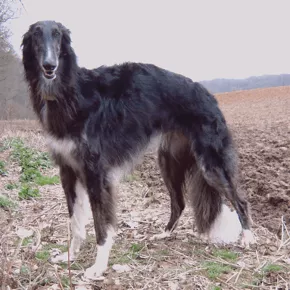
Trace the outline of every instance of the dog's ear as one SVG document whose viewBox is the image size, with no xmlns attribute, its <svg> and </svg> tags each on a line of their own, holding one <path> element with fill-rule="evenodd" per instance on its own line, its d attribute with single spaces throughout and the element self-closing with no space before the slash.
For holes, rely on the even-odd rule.
<svg viewBox="0 0 290 290">
<path fill-rule="evenodd" d="M 70 53 L 71 47 L 70 48 L 71 43 L 70 32 L 65 26 L 60 23 L 57 23 L 58 26 L 62 33 L 62 52 L 63 54 Z"/>
<path fill-rule="evenodd" d="M 30 48 L 32 44 L 32 32 L 35 26 L 35 24 L 31 24 L 33 25 L 30 25 L 28 30 L 23 36 L 23 37 L 22 41 L 21 46 L 23 49 L 28 48 Z"/>
<path fill-rule="evenodd" d="M 68 44 L 70 45 L 71 43 L 70 30 L 64 27 L 63 27 L 62 31 L 63 37 L 63 41 L 64 41 Z"/>
<path fill-rule="evenodd" d="M 29 29 L 23 36 L 23 37 L 22 41 L 21 46 L 23 49 L 23 50 L 30 46 L 31 46 L 31 33 Z"/>
<path fill-rule="evenodd" d="M 27 68 L 32 64 L 34 57 L 33 53 L 32 52 L 32 39 L 31 26 L 30 29 L 23 35 L 22 44 L 21 42 L 22 52 L 22 61 L 24 65 L 25 68 Z"/>
</svg>

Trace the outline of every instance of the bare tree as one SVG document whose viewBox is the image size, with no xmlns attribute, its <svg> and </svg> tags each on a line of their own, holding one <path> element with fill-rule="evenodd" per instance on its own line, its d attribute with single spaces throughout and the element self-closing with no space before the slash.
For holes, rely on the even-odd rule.
<svg viewBox="0 0 290 290">
<path fill-rule="evenodd" d="M 12 9 L 14 2 L 15 4 L 15 0 L 0 0 L 0 49 L 3 50 L 11 49 L 11 45 L 9 44 L 8 39 L 10 35 L 10 32 L 6 25 L 9 20 L 13 19 L 16 13 L 16 11 Z"/>
<path fill-rule="evenodd" d="M 27 107 L 28 99 L 27 88 L 23 78 L 23 70 L 21 62 L 15 53 L 9 41 L 11 33 L 8 28 L 7 23 L 18 15 L 17 4 L 21 4 L 20 0 L 0 0 L 0 119 L 19 118 L 31 117 L 31 112 Z"/>
</svg>

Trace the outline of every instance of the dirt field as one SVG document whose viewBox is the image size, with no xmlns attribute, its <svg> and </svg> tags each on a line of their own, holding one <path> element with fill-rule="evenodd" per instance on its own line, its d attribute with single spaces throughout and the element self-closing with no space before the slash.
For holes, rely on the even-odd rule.
<svg viewBox="0 0 290 290">
<path fill-rule="evenodd" d="M 37 186 L 39 193 L 38 197 L 19 199 L 19 191 L 23 191 L 23 154 L 18 154 L 17 149 L 26 152 L 21 146 L 26 146 L 36 152 L 46 150 L 44 139 L 40 130 L 34 122 L 24 122 L 20 121 L 0 123 L 0 160 L 3 164 L 0 180 L 0 244 L 0 285 L 14 289 L 69 289 L 71 284 L 78 289 L 231 289 L 290 289 L 290 185 L 290 87 L 283 87 L 230 93 L 217 95 L 221 107 L 232 130 L 240 156 L 240 190 L 246 190 L 251 205 L 257 244 L 247 250 L 241 248 L 238 244 L 222 247 L 205 244 L 196 234 L 190 208 L 186 209 L 173 236 L 165 240 L 157 241 L 150 241 L 150 237 L 161 232 L 167 223 L 170 213 L 168 196 L 157 167 L 154 155 L 148 154 L 142 164 L 121 183 L 118 206 L 118 235 L 110 257 L 110 264 L 103 281 L 92 283 L 82 283 L 83 269 L 92 264 L 95 256 L 95 243 L 92 225 L 89 226 L 88 237 L 77 261 L 68 267 L 64 265 L 55 266 L 49 263 L 49 257 L 56 249 L 65 250 L 68 244 L 68 216 L 65 202 L 59 181 Z M 40 171 L 45 176 L 57 176 L 57 168 L 44 165 Z M 12 142 L 16 137 L 25 143 L 19 147 Z M 123 273 L 118 269 L 118 265 L 126 266 Z M 43 156 L 38 158 L 45 160 Z"/>
</svg>

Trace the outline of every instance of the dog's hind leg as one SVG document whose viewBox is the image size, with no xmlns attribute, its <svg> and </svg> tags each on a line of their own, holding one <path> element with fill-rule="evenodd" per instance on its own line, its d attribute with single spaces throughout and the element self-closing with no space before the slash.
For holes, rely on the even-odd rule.
<svg viewBox="0 0 290 290">
<path fill-rule="evenodd" d="M 158 154 L 158 161 L 162 176 L 170 195 L 171 209 L 171 213 L 169 221 L 163 233 L 155 235 L 150 240 L 155 240 L 164 238 L 169 237 L 172 231 L 176 228 L 179 219 L 185 207 L 184 194 L 184 188 L 185 176 L 188 169 L 194 161 L 194 157 L 190 154 L 190 150 L 188 146 L 188 142 L 183 135 L 175 133 L 171 133 L 163 137 L 162 143 L 159 149 Z"/>
<path fill-rule="evenodd" d="M 68 258 L 71 261 L 75 260 L 76 257 L 79 252 L 82 241 L 86 239 L 86 231 L 85 227 L 88 223 L 91 212 L 87 193 L 85 188 L 82 184 L 77 178 L 73 170 L 69 167 L 65 166 L 60 166 L 60 173 L 61 179 L 67 202 L 68 209 L 71 222 L 72 239 L 70 245 L 69 253 L 70 257 L 68 257 L 68 252 L 63 253 L 51 258 L 51 262 L 55 263 L 62 262 L 68 262 Z"/>
<path fill-rule="evenodd" d="M 102 275 L 107 268 L 110 252 L 113 244 L 115 233 L 116 222 L 114 200 L 115 188 L 106 175 L 107 173 L 99 168 L 92 170 L 90 169 L 86 171 L 86 179 L 94 223 L 97 243 L 97 256 L 93 265 L 85 271 L 85 278 L 96 280 L 102 278 Z"/>
</svg>

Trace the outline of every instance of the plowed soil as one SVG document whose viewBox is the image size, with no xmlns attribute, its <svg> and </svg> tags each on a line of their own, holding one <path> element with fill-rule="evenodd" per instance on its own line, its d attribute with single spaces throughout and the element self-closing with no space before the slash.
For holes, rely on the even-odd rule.
<svg viewBox="0 0 290 290">
<path fill-rule="evenodd" d="M 217 95 L 218 99 L 227 121 L 231 128 L 238 148 L 240 161 L 240 170 L 241 186 L 247 193 L 252 209 L 253 219 L 255 223 L 263 226 L 274 232 L 278 232 L 281 225 L 281 219 L 283 215 L 286 223 L 290 225 L 290 185 L 289 181 L 290 175 L 290 87 L 280 87 L 278 88 L 262 89 L 247 91 L 242 91 Z"/>
</svg>

